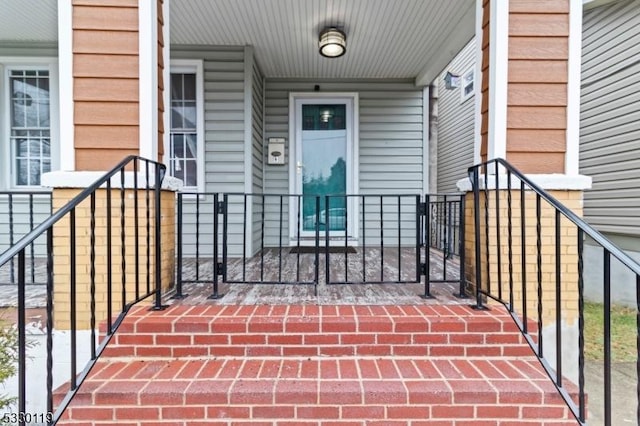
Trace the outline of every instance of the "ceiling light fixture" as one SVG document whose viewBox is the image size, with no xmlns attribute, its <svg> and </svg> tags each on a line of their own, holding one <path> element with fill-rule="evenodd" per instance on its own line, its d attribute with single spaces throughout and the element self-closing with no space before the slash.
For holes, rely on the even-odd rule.
<svg viewBox="0 0 640 426">
<path fill-rule="evenodd" d="M 322 31 L 319 36 L 319 53 L 323 56 L 329 58 L 336 58 L 345 54 L 346 50 L 346 34 L 342 31 L 334 27 L 329 27 Z"/>
</svg>

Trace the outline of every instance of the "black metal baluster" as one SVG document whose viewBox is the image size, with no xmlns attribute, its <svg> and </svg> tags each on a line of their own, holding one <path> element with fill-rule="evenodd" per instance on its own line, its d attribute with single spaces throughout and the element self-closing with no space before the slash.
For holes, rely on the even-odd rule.
<svg viewBox="0 0 640 426">
<path fill-rule="evenodd" d="M 30 245 L 30 264 L 31 284 L 35 284 L 35 257 L 34 248 L 35 246 L 33 240 Z M 30 231 L 34 229 L 34 200 L 33 195 L 31 192 L 28 197 L 29 197 L 29 219 Z"/>
<path fill-rule="evenodd" d="M 380 282 L 384 281 L 384 225 L 383 218 L 384 214 L 383 201 L 383 197 L 384 196 L 380 195 L 380 242 L 381 246 L 380 277 Z"/>
<path fill-rule="evenodd" d="M 484 173 L 484 203 L 485 235 L 485 247 L 486 251 L 485 255 L 486 269 L 486 286 L 487 294 L 492 294 L 491 282 L 490 253 L 490 233 L 489 210 L 490 209 L 489 202 L 489 182 L 488 165 L 485 165 Z"/>
<path fill-rule="evenodd" d="M 179 192 L 177 194 L 177 240 L 176 245 L 177 255 L 176 276 L 177 274 L 176 283 L 176 293 L 175 298 L 179 299 L 183 298 L 182 290 L 183 278 L 183 193 Z M 214 202 L 213 212 L 215 217 L 217 207 Z M 214 258 L 214 276 L 215 274 L 215 262 L 218 260 Z"/>
<path fill-rule="evenodd" d="M 444 195 L 444 200 L 442 204 L 443 211 L 441 211 L 444 222 L 442 226 L 443 234 L 442 232 L 443 238 L 443 242 L 442 246 L 443 248 L 442 252 L 443 258 L 442 262 L 443 272 L 442 279 L 445 280 L 447 279 L 447 265 L 448 251 L 447 249 L 448 245 L 448 241 L 447 230 L 449 225 L 447 211 L 447 197 L 448 196 Z"/>
<path fill-rule="evenodd" d="M 344 260 L 345 270 L 345 282 L 348 282 L 348 198 L 345 194 L 345 240 L 344 244 L 345 250 L 345 256 Z"/>
<path fill-rule="evenodd" d="M 126 238 L 125 215 L 125 173 L 123 168 L 120 172 L 120 216 L 121 262 L 121 295 L 122 299 L 121 308 L 121 312 L 124 312 L 126 308 Z"/>
<path fill-rule="evenodd" d="M 586 405 L 585 382 L 585 363 L 584 348 L 585 344 L 584 335 L 584 275 L 583 277 L 584 265 L 583 251 L 584 247 L 584 234 L 582 229 L 578 228 L 577 239 L 578 265 L 578 314 L 579 312 L 578 325 L 579 329 L 578 340 L 579 351 L 578 356 L 578 381 L 579 393 L 578 397 L 579 403 L 579 421 L 584 423 L 586 419 Z"/>
<path fill-rule="evenodd" d="M 501 214 L 500 207 L 500 199 L 501 195 L 500 190 L 499 175 L 499 168 L 500 166 L 497 162 L 495 165 L 495 200 L 496 222 L 496 240 L 497 248 L 496 252 L 497 256 L 497 276 L 498 296 L 501 301 L 503 300 L 502 277 L 502 264 L 501 255 L 502 255 L 500 218 Z"/>
<path fill-rule="evenodd" d="M 424 222 L 426 238 L 425 251 L 425 260 L 423 273 L 425 277 L 424 290 L 424 294 L 420 296 L 424 299 L 429 299 L 433 298 L 430 292 L 430 258 L 431 238 L 430 236 L 432 231 L 431 226 L 431 216 L 432 210 L 431 201 L 431 197 L 429 194 L 425 194 L 425 215 Z M 418 266 L 422 268 L 422 264 Z"/>
<path fill-rule="evenodd" d="M 509 304 L 508 308 L 510 312 L 514 313 L 514 286 L 513 263 L 513 223 L 512 200 L 511 175 L 511 171 L 507 168 L 507 209 L 508 217 L 507 215 L 508 223 L 508 263 L 509 285 Z"/>
<path fill-rule="evenodd" d="M 603 280 L 604 310 L 604 381 L 604 423 L 608 426 L 612 425 L 611 386 L 611 286 L 611 259 L 610 252 L 605 248 L 603 253 L 604 257 L 603 270 L 604 275 Z"/>
<path fill-rule="evenodd" d="M 542 332 L 543 326 L 543 319 L 542 317 L 543 313 L 542 298 L 543 294 L 542 289 L 542 244 L 541 240 L 542 236 L 541 221 L 541 198 L 539 194 L 536 194 L 536 259 L 537 269 L 537 298 L 538 342 L 538 355 L 541 359 L 543 356 L 543 336 Z"/>
<path fill-rule="evenodd" d="M 314 273 L 315 271 L 314 280 L 314 295 L 318 296 L 317 295 L 317 289 L 319 281 L 320 259 L 319 255 L 320 253 L 320 239 L 319 220 L 318 220 L 320 212 L 320 197 L 315 195 L 315 218 L 316 218 L 314 226 L 315 226 L 315 252 Z"/>
<path fill-rule="evenodd" d="M 96 272 L 95 264 L 96 254 L 95 246 L 96 236 L 95 230 L 96 224 L 95 216 L 96 202 L 96 195 L 95 191 L 91 193 L 90 200 L 90 311 L 91 319 L 90 317 L 91 339 L 91 359 L 96 359 L 96 335 L 95 331 L 96 327 L 96 280 L 95 282 Z"/>
<path fill-rule="evenodd" d="M 297 223 L 296 244 L 297 248 L 296 253 L 296 281 L 300 283 L 300 258 L 301 226 L 301 201 L 302 195 L 296 195 L 297 203 L 297 219 L 296 217 Z"/>
<path fill-rule="evenodd" d="M 562 291 L 561 282 L 562 264 L 561 260 L 562 256 L 561 249 L 561 216 L 560 211 L 556 209 L 555 214 L 555 284 L 556 290 L 555 295 L 556 327 L 556 382 L 561 388 L 563 379 L 562 374 L 563 369 L 562 362 Z"/>
<path fill-rule="evenodd" d="M 283 227 L 283 195 L 279 195 L 279 234 L 278 257 L 278 282 L 282 282 L 282 249 Z"/>
<path fill-rule="evenodd" d="M 111 193 L 111 180 L 109 179 L 106 184 L 106 207 L 107 247 L 107 260 L 106 258 L 107 266 L 107 334 L 111 335 L 113 331 L 112 304 L 112 284 L 113 280 L 112 261 L 112 216 Z"/>
<path fill-rule="evenodd" d="M 229 200 L 229 194 L 225 193 L 223 196 L 223 228 L 222 255 L 223 259 L 222 276 L 222 281 L 225 282 L 227 281 L 228 250 L 228 222 Z M 264 251 L 264 245 L 261 249 L 262 255 Z M 262 262 L 262 270 L 264 265 Z M 261 270 L 261 274 L 264 272 Z"/>
<path fill-rule="evenodd" d="M 134 270 L 135 278 L 135 300 L 140 299 L 140 272 L 139 249 L 140 244 L 139 239 L 139 203 L 138 198 L 139 194 L 138 179 L 139 175 L 138 170 L 138 164 L 139 160 L 133 160 L 133 181 L 134 209 L 134 256 L 135 260 L 134 264 L 135 272 Z"/>
<path fill-rule="evenodd" d="M 521 179 L 520 184 L 520 214 L 521 236 L 521 274 L 522 296 L 522 305 L 523 330 L 524 335 L 528 333 L 527 297 L 527 292 L 526 260 L 526 240 L 525 199 L 525 183 Z"/>
<path fill-rule="evenodd" d="M 421 216 L 422 218 L 421 209 L 421 195 L 416 195 L 415 199 L 416 225 L 416 242 L 415 240 L 416 245 L 416 257 L 415 261 L 416 269 L 416 282 L 420 283 L 422 274 L 421 273 L 421 235 Z"/>
<path fill-rule="evenodd" d="M 70 317 L 70 364 L 70 386 L 71 390 L 77 389 L 77 297 L 76 254 L 76 232 L 75 207 L 70 212 L 70 242 Z"/>
<path fill-rule="evenodd" d="M 366 274 L 366 227 L 365 212 L 365 208 L 366 200 L 364 195 L 361 196 L 362 208 L 362 266 L 362 280 L 365 284 L 367 279 Z"/>
<path fill-rule="evenodd" d="M 150 203 L 150 181 L 149 177 L 150 173 L 149 165 L 149 161 L 145 160 L 145 184 L 146 224 L 146 295 L 150 295 L 151 291 L 151 252 L 151 227 L 150 210 L 151 212 Z"/>
<path fill-rule="evenodd" d="M 12 247 L 14 244 L 14 226 L 13 203 L 13 194 L 9 192 L 8 197 L 8 203 L 9 225 L 9 247 Z M 14 256 L 12 257 L 10 261 L 10 284 L 16 284 Z"/>
<path fill-rule="evenodd" d="M 53 287 L 53 227 L 50 227 L 46 232 L 47 256 L 47 262 L 46 301 L 46 309 L 47 313 L 46 326 L 46 342 L 47 358 L 46 362 L 47 368 L 47 377 L 46 381 L 47 391 L 47 413 L 53 413 L 53 296 L 54 298 Z"/>
<path fill-rule="evenodd" d="M 261 247 L 260 254 L 261 252 L 260 271 L 260 281 L 264 281 L 264 251 L 265 245 L 264 247 L 265 233 L 265 197 L 263 193 L 262 197 L 261 214 Z M 225 266 L 226 264 L 226 256 L 225 259 Z M 226 220 L 226 214 L 225 216 L 225 222 Z M 226 236 L 226 230 L 225 233 Z M 226 242 L 225 245 L 226 248 Z"/>
<path fill-rule="evenodd" d="M 199 282 L 199 275 L 200 255 L 199 257 L 200 249 L 200 197 L 196 195 L 196 215 L 195 220 L 196 218 L 195 231 L 195 280 Z"/>
<path fill-rule="evenodd" d="M 243 194 L 243 244 L 242 267 L 242 281 L 245 282 L 246 280 L 246 261 L 247 255 L 246 251 L 247 235 L 246 230 L 247 232 L 247 194 Z"/>
<path fill-rule="evenodd" d="M 26 413 L 26 307 L 25 288 L 26 282 L 25 278 L 26 274 L 25 271 L 26 267 L 25 250 L 23 249 L 18 254 L 18 413 Z M 21 425 L 25 424 L 24 419 L 20 417 L 19 424 Z"/>
<path fill-rule="evenodd" d="M 328 213 L 329 207 L 330 197 L 325 194 L 325 202 L 324 207 L 325 219 L 324 217 L 325 223 L 325 279 L 327 284 L 331 284 L 330 277 L 330 236 L 328 219 L 329 211 Z"/>
<path fill-rule="evenodd" d="M 401 257 L 402 253 L 401 248 L 401 231 L 402 227 L 401 220 L 401 197 L 399 194 L 397 197 L 397 227 L 398 259 L 398 282 L 402 282 L 401 271 Z"/>
</svg>

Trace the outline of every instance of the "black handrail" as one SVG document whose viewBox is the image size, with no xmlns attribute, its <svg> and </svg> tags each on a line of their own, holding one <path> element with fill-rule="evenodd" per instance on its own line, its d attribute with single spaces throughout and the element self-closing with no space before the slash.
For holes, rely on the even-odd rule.
<svg viewBox="0 0 640 426">
<path fill-rule="evenodd" d="M 587 235 L 603 249 L 604 328 L 604 367 L 603 372 L 604 380 L 603 401 L 604 425 L 612 425 L 612 391 L 611 312 L 611 257 L 615 258 L 634 275 L 638 294 L 637 329 L 640 337 L 640 263 L 637 262 L 589 224 L 530 179 L 503 159 L 496 159 L 468 168 L 473 191 L 475 235 L 475 269 L 476 308 L 486 309 L 483 298 L 495 300 L 505 306 L 578 422 L 582 425 L 586 424 L 586 409 L 584 337 L 584 242 Z M 575 228 L 577 251 L 577 282 L 573 283 L 577 292 L 578 320 L 578 344 L 576 349 L 578 360 L 578 394 L 573 399 L 563 376 L 563 344 L 568 344 L 563 340 L 562 327 L 563 289 L 562 250 L 561 221 L 563 217 Z M 543 348 L 543 270 L 542 251 L 543 243 L 542 216 L 542 200 L 551 208 L 552 214 L 550 235 L 555 235 L 551 250 L 555 253 L 555 260 L 549 269 L 553 270 L 551 279 L 555 293 L 555 360 L 545 358 Z M 500 208 L 500 191 L 507 191 L 506 205 L 507 227 L 509 294 L 505 297 L 501 283 L 501 245 L 496 246 L 498 290 L 496 295 L 490 283 L 489 256 L 489 228 L 495 225 L 494 235 L 500 235 L 500 216 L 505 214 Z M 513 236 L 518 234 L 513 228 L 516 223 L 520 228 L 520 264 L 521 292 L 521 312 L 518 316 L 514 302 L 514 258 Z M 535 239 L 534 252 L 535 278 L 527 282 L 526 272 L 527 262 L 527 237 Z M 525 191 L 533 194 L 535 198 L 535 208 L 530 231 L 531 235 L 527 235 L 526 202 Z M 527 312 L 527 289 L 535 284 L 536 308 L 537 312 Z M 511 193 L 520 190 L 519 205 L 519 219 L 514 217 Z M 636 385 L 637 407 L 637 420 L 640 424 L 640 380 Z M 482 256 L 484 248 L 487 264 L 484 273 L 487 281 L 483 286 Z M 481 245 L 481 229 L 485 227 L 486 248 Z M 640 357 L 636 357 L 636 375 L 640 378 Z M 495 208 L 494 217 L 490 219 L 491 203 Z M 506 178 L 506 187 L 501 187 L 501 177 Z M 493 190 L 497 193 L 492 202 L 490 194 Z M 481 206 L 480 193 L 484 194 L 484 201 Z M 484 222 L 479 216 L 484 208 Z M 590 397 L 590 403 L 596 403 L 597 399 Z M 638 337 L 638 351 L 640 356 L 640 338 Z"/>
<path fill-rule="evenodd" d="M 96 181 L 90 185 L 0 255 L 0 267 L 18 258 L 18 391 L 17 402 L 19 412 L 27 412 L 26 399 L 26 347 L 25 253 L 35 240 L 46 234 L 47 256 L 47 285 L 46 308 L 47 358 L 46 405 L 48 413 L 46 417 L 47 424 L 56 424 L 73 397 L 133 305 L 150 296 L 155 295 L 153 309 L 161 309 L 161 187 L 167 168 L 162 164 L 133 155 L 127 157 Z M 53 310 L 53 268 L 54 264 L 53 237 L 54 226 L 67 216 L 69 217 L 69 256 L 70 292 L 69 296 L 70 310 L 69 314 L 71 343 L 69 389 L 57 408 L 53 403 Z M 114 290 L 111 273 L 111 257 L 106 262 L 109 271 L 107 282 L 107 324 L 105 334 L 96 348 L 96 272 L 95 268 L 96 252 L 96 190 L 106 188 L 106 211 L 107 225 L 106 234 L 107 256 L 111 255 L 112 232 L 111 227 L 117 225 L 110 220 L 114 212 L 111 208 L 111 191 L 119 191 L 120 239 L 122 302 L 121 309 L 116 318 L 112 318 L 112 294 Z M 90 200 L 90 222 L 88 234 L 90 239 L 90 331 L 91 337 L 89 362 L 78 372 L 77 311 L 76 305 L 77 277 L 76 238 L 76 210 L 80 204 Z M 139 260 L 136 255 L 135 280 L 135 297 L 127 299 L 126 263 L 125 206 L 125 189 L 134 190 L 135 244 L 139 244 L 138 196 L 142 194 L 146 200 L 146 234 L 148 245 L 153 225 L 155 266 L 154 274 L 155 286 L 149 287 L 150 268 L 149 253 L 147 248 L 147 292 L 141 294 L 139 287 Z M 154 195 L 154 224 L 150 219 L 150 198 L 152 191 Z M 130 188 L 125 185 L 127 172 L 132 174 L 133 184 Z M 143 185 L 139 183 L 140 163 L 144 165 Z M 24 419 L 20 418 L 19 424 L 24 424 Z M 119 174 L 119 179 L 112 179 Z M 136 246 L 135 253 L 140 253 Z M 150 180 L 150 172 L 154 173 Z"/>
</svg>

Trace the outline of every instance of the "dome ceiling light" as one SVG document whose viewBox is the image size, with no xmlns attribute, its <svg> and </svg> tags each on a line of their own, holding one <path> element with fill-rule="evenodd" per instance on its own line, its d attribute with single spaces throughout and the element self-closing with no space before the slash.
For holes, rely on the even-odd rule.
<svg viewBox="0 0 640 426">
<path fill-rule="evenodd" d="M 329 27 L 322 31 L 319 36 L 319 53 L 323 56 L 329 58 L 336 58 L 345 54 L 346 50 L 346 34 L 342 31 L 334 27 Z"/>
</svg>

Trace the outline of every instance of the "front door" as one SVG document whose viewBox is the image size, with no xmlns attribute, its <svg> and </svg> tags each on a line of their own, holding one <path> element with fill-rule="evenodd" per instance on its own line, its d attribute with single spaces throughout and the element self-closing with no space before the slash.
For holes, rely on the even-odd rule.
<svg viewBox="0 0 640 426">
<path fill-rule="evenodd" d="M 303 97 L 295 99 L 295 128 L 293 180 L 295 185 L 294 192 L 302 195 L 299 205 L 293 205 L 292 237 L 310 237 L 315 235 L 316 223 L 324 236 L 327 229 L 332 237 L 354 238 L 354 230 L 351 222 L 354 200 L 343 196 L 354 193 L 353 106 L 353 97 L 325 97 Z M 320 206 L 316 205 L 317 196 L 320 196 Z M 327 203 L 326 195 L 331 196 Z"/>
</svg>

